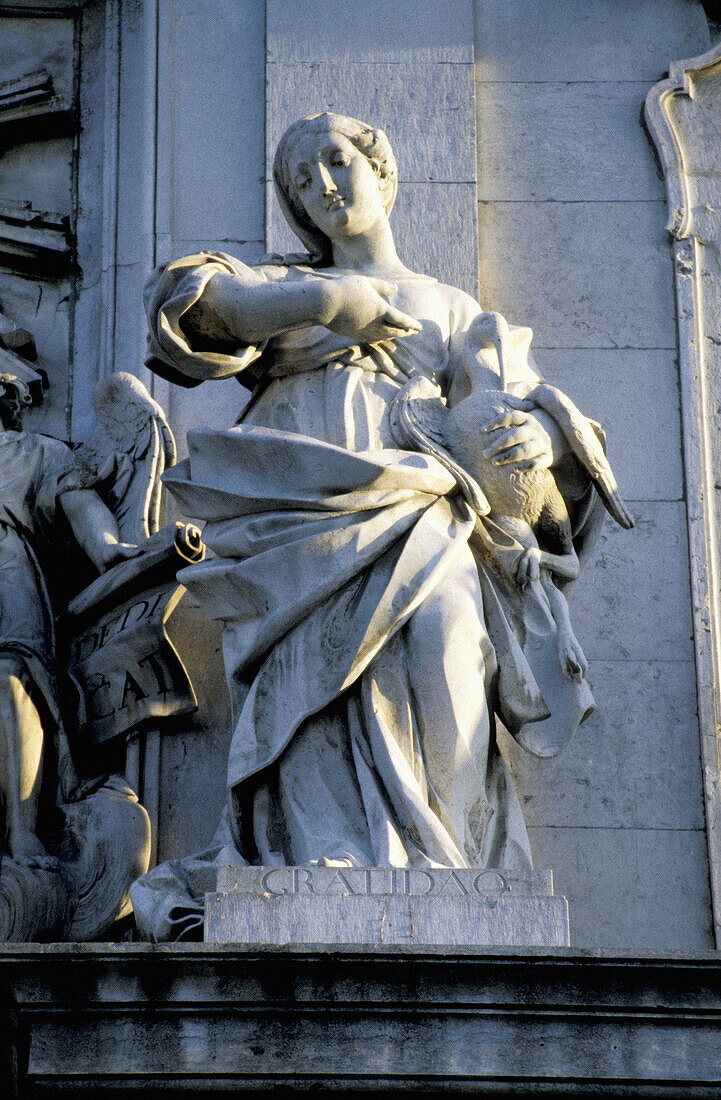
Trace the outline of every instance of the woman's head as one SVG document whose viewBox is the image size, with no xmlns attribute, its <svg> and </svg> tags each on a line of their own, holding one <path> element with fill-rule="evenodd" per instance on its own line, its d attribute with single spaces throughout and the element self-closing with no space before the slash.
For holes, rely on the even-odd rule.
<svg viewBox="0 0 721 1100">
<path fill-rule="evenodd" d="M 353 232 L 380 210 L 387 216 L 391 211 L 397 191 L 397 167 L 390 144 L 384 132 L 348 117 L 327 112 L 299 120 L 290 126 L 281 139 L 274 160 L 274 181 L 283 213 L 296 234 L 315 256 L 330 261 L 332 238 L 345 232 Z"/>
<path fill-rule="evenodd" d="M 11 373 L 0 373 L 0 424 L 4 430 L 22 431 L 24 413 L 31 404 L 31 393 L 26 383 Z"/>
</svg>

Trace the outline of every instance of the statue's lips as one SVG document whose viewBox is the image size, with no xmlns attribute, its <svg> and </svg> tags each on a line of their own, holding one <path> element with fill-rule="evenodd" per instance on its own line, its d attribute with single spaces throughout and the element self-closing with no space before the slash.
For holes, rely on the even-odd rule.
<svg viewBox="0 0 721 1100">
<path fill-rule="evenodd" d="M 341 197 L 337 197 L 330 202 L 326 207 L 327 211 L 331 211 L 345 207 L 345 200 Z"/>
</svg>

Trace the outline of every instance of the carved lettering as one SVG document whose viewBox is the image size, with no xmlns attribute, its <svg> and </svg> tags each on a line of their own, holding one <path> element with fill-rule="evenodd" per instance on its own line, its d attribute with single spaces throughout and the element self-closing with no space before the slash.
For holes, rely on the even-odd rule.
<svg viewBox="0 0 721 1100">
<path fill-rule="evenodd" d="M 165 680 L 161 651 L 158 649 L 138 660 L 138 667 L 143 668 L 147 665 L 154 677 L 157 684 L 157 690 L 159 694 L 166 695 L 170 689 L 170 685 Z"/>
<path fill-rule="evenodd" d="M 115 708 L 110 703 L 108 690 L 111 686 L 110 681 L 103 675 L 99 673 L 88 678 L 86 685 L 86 694 L 88 707 L 94 720 L 101 720 L 111 717 L 115 712 Z M 104 691 L 104 695 L 100 698 L 100 693 Z"/>
<path fill-rule="evenodd" d="M 128 705 L 128 700 L 129 696 L 134 696 L 134 702 L 147 698 L 147 694 L 142 688 L 130 671 L 126 671 L 122 694 L 122 699 L 119 710 L 125 709 Z"/>
<path fill-rule="evenodd" d="M 116 624 L 121 621 L 122 616 L 118 615 L 106 619 L 101 625 L 99 633 L 98 650 L 104 648 L 108 639 L 114 636 L 110 629 Z"/>
<path fill-rule="evenodd" d="M 411 874 L 416 877 L 421 875 L 426 882 L 426 890 L 415 890 L 411 892 L 422 895 L 432 892 L 435 882 L 433 875 L 423 870 L 418 869 L 411 872 L 406 872 L 407 876 Z"/>
<path fill-rule="evenodd" d="M 97 650 L 99 638 L 97 633 L 94 631 L 85 635 L 78 640 L 76 644 L 76 659 L 81 662 L 86 660 Z M 89 648 L 85 648 L 87 645 Z"/>
<path fill-rule="evenodd" d="M 465 885 L 456 873 L 456 872 L 452 870 L 440 887 L 438 891 L 439 895 L 443 893 L 449 885 L 453 884 L 454 888 L 450 892 L 457 893 L 459 891 L 466 896 L 469 892 Z"/>
<path fill-rule="evenodd" d="M 337 870 L 334 876 L 328 884 L 324 893 L 331 894 L 331 889 L 338 881 L 343 888 L 340 893 L 354 895 L 360 891 L 354 890 L 351 884 L 341 870 Z"/>
<path fill-rule="evenodd" d="M 264 873 L 261 878 L 261 887 L 263 891 L 274 896 L 284 896 L 291 892 L 286 885 L 281 890 L 273 889 L 274 876 L 280 875 L 287 869 L 275 867 Z"/>
<path fill-rule="evenodd" d="M 479 893 L 487 892 L 481 889 L 480 884 L 486 876 L 495 876 L 498 881 L 496 884 L 501 894 L 510 890 L 509 884 L 503 875 L 495 869 L 489 869 L 483 871 L 476 875 L 473 881 L 473 886 L 476 892 Z"/>
<path fill-rule="evenodd" d="M 295 867 L 293 870 L 293 892 L 298 893 L 305 892 L 309 894 L 316 894 L 313 884 L 313 875 L 312 871 L 306 868 L 301 868 Z M 304 891 L 300 889 L 303 887 Z"/>
</svg>

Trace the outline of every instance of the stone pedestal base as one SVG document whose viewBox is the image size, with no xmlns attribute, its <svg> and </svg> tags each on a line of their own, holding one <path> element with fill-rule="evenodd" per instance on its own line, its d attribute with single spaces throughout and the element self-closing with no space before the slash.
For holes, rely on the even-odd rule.
<svg viewBox="0 0 721 1100">
<path fill-rule="evenodd" d="M 217 893 L 206 895 L 205 940 L 210 943 L 289 945 L 320 944 L 366 944 L 432 946 L 569 946 L 568 908 L 566 898 L 554 896 L 551 871 L 522 873 L 452 869 L 417 870 L 320 867 L 232 867 L 219 871 Z"/>
</svg>

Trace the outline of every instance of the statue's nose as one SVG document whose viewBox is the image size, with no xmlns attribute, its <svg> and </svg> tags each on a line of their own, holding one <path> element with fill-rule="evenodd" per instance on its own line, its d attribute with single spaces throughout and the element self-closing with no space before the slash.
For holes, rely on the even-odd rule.
<svg viewBox="0 0 721 1100">
<path fill-rule="evenodd" d="M 337 190 L 336 186 L 331 173 L 326 165 L 319 163 L 318 167 L 318 171 L 321 189 L 323 194 L 331 193 Z"/>
</svg>

